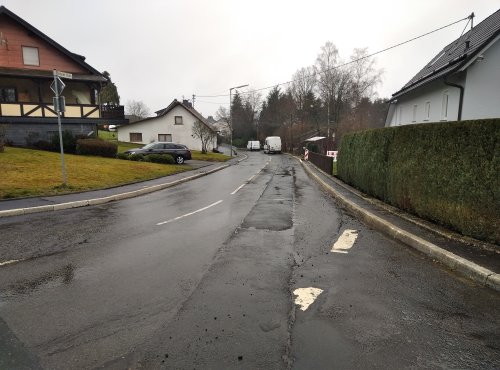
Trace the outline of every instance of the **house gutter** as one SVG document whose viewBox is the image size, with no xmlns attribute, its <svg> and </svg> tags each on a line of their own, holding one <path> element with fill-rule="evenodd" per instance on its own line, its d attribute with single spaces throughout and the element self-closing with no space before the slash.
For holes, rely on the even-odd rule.
<svg viewBox="0 0 500 370">
<path fill-rule="evenodd" d="M 443 80 L 446 86 L 447 85 L 453 87 L 459 88 L 460 90 L 459 104 L 458 111 L 458 121 L 461 121 L 462 115 L 463 102 L 464 92 L 464 87 L 461 85 L 450 82 L 447 80 L 447 76 L 445 76 Z"/>
</svg>

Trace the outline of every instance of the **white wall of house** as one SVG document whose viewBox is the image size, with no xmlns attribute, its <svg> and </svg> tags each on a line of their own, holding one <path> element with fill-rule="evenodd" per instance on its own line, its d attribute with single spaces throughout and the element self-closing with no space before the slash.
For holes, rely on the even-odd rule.
<svg viewBox="0 0 500 370">
<path fill-rule="evenodd" d="M 458 110 L 460 91 L 458 88 L 446 85 L 442 79 L 408 93 L 397 99 L 397 103 L 393 103 L 386 121 L 386 126 L 395 126 L 429 122 L 450 121 L 454 121 L 458 119 Z M 463 84 L 463 81 L 458 81 L 457 84 Z"/>
<path fill-rule="evenodd" d="M 170 135 L 172 142 L 185 145 L 190 149 L 197 150 L 202 150 L 201 140 L 192 136 L 192 128 L 194 123 L 199 120 L 182 106 L 177 106 L 164 116 L 158 117 L 144 121 L 118 127 L 118 140 L 125 142 L 136 142 L 140 144 L 146 144 L 151 142 L 164 140 L 160 135 Z M 216 135 L 207 149 L 210 150 L 217 147 Z M 175 119 L 176 115 L 182 117 L 182 124 L 175 124 Z M 134 141 L 133 136 L 140 133 L 142 137 L 142 141 Z"/>
<path fill-rule="evenodd" d="M 484 59 L 473 63 L 467 70 L 466 85 L 464 96 L 462 119 L 495 118 L 500 118 L 500 36 L 483 54 Z"/>
</svg>

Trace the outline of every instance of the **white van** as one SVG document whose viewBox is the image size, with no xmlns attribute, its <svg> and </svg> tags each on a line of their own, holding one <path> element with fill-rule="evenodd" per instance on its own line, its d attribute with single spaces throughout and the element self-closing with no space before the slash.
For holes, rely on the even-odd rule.
<svg viewBox="0 0 500 370">
<path fill-rule="evenodd" d="M 270 136 L 265 139 L 264 149 L 264 153 L 281 153 L 281 138 L 278 136 Z"/>
<path fill-rule="evenodd" d="M 249 151 L 258 150 L 256 151 L 260 150 L 260 142 L 258 141 L 248 141 L 247 148 Z"/>
</svg>

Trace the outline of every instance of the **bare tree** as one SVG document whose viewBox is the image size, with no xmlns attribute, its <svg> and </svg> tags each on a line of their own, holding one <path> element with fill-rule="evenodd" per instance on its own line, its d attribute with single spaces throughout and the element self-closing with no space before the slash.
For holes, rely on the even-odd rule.
<svg viewBox="0 0 500 370">
<path fill-rule="evenodd" d="M 209 127 L 207 125 L 200 121 L 195 121 L 192 128 L 192 133 L 193 137 L 200 139 L 202 144 L 202 154 L 206 154 L 208 150 L 208 144 L 214 139 L 215 135 L 214 131 Z"/>
<path fill-rule="evenodd" d="M 352 82 L 351 85 L 351 95 L 353 107 L 357 107 L 363 97 L 371 98 L 373 95 L 374 89 L 381 81 L 381 77 L 383 73 L 383 69 L 375 69 L 376 59 L 366 57 L 368 54 L 368 48 L 355 48 L 350 58 L 353 62 L 350 67 L 350 73 Z"/>
<path fill-rule="evenodd" d="M 303 111 L 305 108 L 304 103 L 305 105 L 306 97 L 311 93 L 312 93 L 316 85 L 316 78 L 315 71 L 313 66 L 309 66 L 304 68 L 304 67 L 296 71 L 292 78 L 293 82 L 291 84 L 290 90 L 297 107 L 298 111 Z"/>
<path fill-rule="evenodd" d="M 128 100 L 126 106 L 126 114 L 132 116 L 134 116 L 140 119 L 148 117 L 150 115 L 150 111 L 143 101 Z"/>
</svg>

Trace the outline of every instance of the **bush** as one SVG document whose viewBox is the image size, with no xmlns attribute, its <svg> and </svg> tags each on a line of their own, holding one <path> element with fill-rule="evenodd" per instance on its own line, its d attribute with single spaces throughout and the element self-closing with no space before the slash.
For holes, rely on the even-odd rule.
<svg viewBox="0 0 500 370">
<path fill-rule="evenodd" d="M 128 156 L 128 158 L 129 160 L 134 161 L 142 161 L 144 160 L 144 156 L 142 154 L 138 153 L 135 153 Z"/>
<path fill-rule="evenodd" d="M 71 131 L 66 130 L 62 132 L 62 136 L 63 146 L 64 152 L 73 154 L 76 153 L 76 139 L 73 135 Z M 60 151 L 60 145 L 59 136 L 57 133 L 52 136 L 52 141 L 51 139 L 52 144 L 55 148 L 56 151 Z"/>
<path fill-rule="evenodd" d="M 35 149 L 49 151 L 55 151 L 58 149 L 52 144 L 54 143 L 44 140 L 40 140 L 32 144 L 32 145 Z"/>
<path fill-rule="evenodd" d="M 498 172 L 500 165 L 500 119 L 434 123 L 402 126 L 371 130 L 344 135 L 339 151 L 338 177 L 361 190 L 395 206 L 432 221 L 442 224 L 463 234 L 494 243 L 500 243 L 500 183 Z"/>
<path fill-rule="evenodd" d="M 169 154 L 151 154 L 144 157 L 144 160 L 154 163 L 167 164 L 175 164 L 175 161 L 173 157 Z"/>
<path fill-rule="evenodd" d="M 246 148 L 247 144 L 247 140 L 238 138 L 233 140 L 233 146 L 237 148 Z"/>
<path fill-rule="evenodd" d="M 76 150 L 77 154 L 84 155 L 91 155 L 104 157 L 115 158 L 117 154 L 117 145 L 113 143 L 104 140 L 98 139 L 78 139 L 77 142 L 77 146 Z"/>
<path fill-rule="evenodd" d="M 116 156 L 116 158 L 124 160 L 128 160 L 129 159 L 129 155 L 125 153 L 118 153 Z"/>
</svg>

